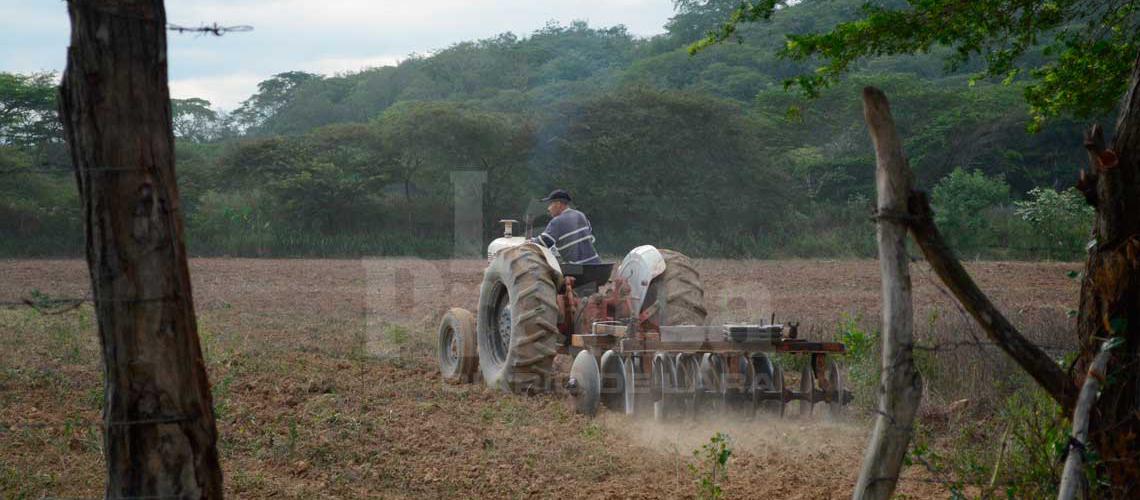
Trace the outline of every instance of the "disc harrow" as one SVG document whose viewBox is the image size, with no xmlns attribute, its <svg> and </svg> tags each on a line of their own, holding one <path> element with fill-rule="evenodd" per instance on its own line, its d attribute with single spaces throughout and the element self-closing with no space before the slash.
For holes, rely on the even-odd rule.
<svg viewBox="0 0 1140 500">
<path fill-rule="evenodd" d="M 629 327 L 607 324 L 595 324 L 593 333 L 572 336 L 572 348 L 577 348 L 574 365 L 587 359 L 599 359 L 606 368 L 581 375 L 573 371 L 565 384 L 568 396 L 582 413 L 593 414 L 597 408 L 586 408 L 600 400 L 608 410 L 630 414 L 651 413 L 655 420 L 665 421 L 712 415 L 752 418 L 758 415 L 812 417 L 818 406 L 828 418 L 839 418 L 854 396 L 844 385 L 843 366 L 834 358 L 846 351 L 842 343 L 818 342 L 795 338 L 795 327 L 781 324 L 661 327 L 659 332 L 631 332 Z M 794 385 L 788 380 L 780 363 L 783 358 L 802 365 Z"/>
</svg>

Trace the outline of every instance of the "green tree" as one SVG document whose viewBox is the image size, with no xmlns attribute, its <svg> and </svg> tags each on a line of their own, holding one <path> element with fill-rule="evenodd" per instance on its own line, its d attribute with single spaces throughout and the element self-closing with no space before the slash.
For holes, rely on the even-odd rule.
<svg viewBox="0 0 1140 500">
<path fill-rule="evenodd" d="M 521 119 L 507 114 L 483 111 L 449 101 L 420 101 L 399 104 L 388 109 L 373 122 L 389 157 L 389 167 L 402 185 L 406 201 L 411 201 L 413 188 L 431 196 L 446 196 L 450 191 L 449 172 L 456 170 L 483 170 L 488 172 L 488 204 L 498 208 L 523 192 L 517 180 L 522 172 L 521 168 L 530 151 L 532 136 L 531 127 Z"/>
<path fill-rule="evenodd" d="M 0 72 L 0 144 L 12 144 L 25 146 L 60 140 L 61 129 L 56 110 L 56 73 L 37 73 L 28 75 Z"/>
<path fill-rule="evenodd" d="M 633 244 L 653 243 L 699 252 L 705 251 L 733 255 L 758 253 L 761 248 L 770 250 L 789 196 L 784 188 L 786 178 L 767 158 L 767 151 L 761 146 L 764 128 L 734 102 L 699 94 L 634 87 L 601 96 L 566 102 L 545 123 L 545 129 L 539 133 L 536 177 L 546 189 L 555 184 L 571 190 L 577 202 L 587 208 L 604 251 L 624 252 Z"/>
<path fill-rule="evenodd" d="M 673 0 L 675 15 L 670 18 L 664 27 L 671 37 L 680 43 L 687 44 L 699 40 L 720 29 L 731 14 L 739 8 L 742 0 Z"/>
<path fill-rule="evenodd" d="M 1027 72 L 1031 81 L 1024 92 L 1037 128 L 1046 119 L 1068 111 L 1085 118 L 1112 111 L 1123 93 L 1140 45 L 1140 5 L 1130 0 L 1091 2 L 1080 0 L 991 0 L 964 2 L 957 0 L 910 0 L 903 2 L 866 2 L 858 19 L 847 20 L 820 32 L 789 32 L 778 56 L 796 61 L 820 61 L 815 69 L 788 79 L 786 85 L 799 87 L 808 95 L 813 97 L 860 61 L 871 57 L 930 52 L 945 47 L 947 68 L 958 68 L 979 57 L 984 65 L 979 77 L 999 78 L 1008 83 Z M 692 45 L 694 52 L 733 37 L 743 23 L 772 20 L 788 3 L 780 0 L 760 0 L 740 3 L 719 30 Z"/>
<path fill-rule="evenodd" d="M 363 207 L 370 205 L 386 180 L 382 173 L 375 171 L 355 171 L 342 165 L 317 159 L 302 160 L 290 171 L 268 186 L 280 205 L 282 214 L 290 226 L 327 235 L 342 231 L 357 229 L 363 221 L 359 218 Z"/>
<path fill-rule="evenodd" d="M 364 124 L 338 124 L 316 129 L 301 137 L 278 137 L 248 140 L 235 145 L 222 162 L 227 167 L 221 174 L 228 182 L 244 189 L 265 188 L 278 210 L 278 224 L 329 234 L 336 231 L 354 231 L 368 226 L 367 216 L 379 201 L 381 190 L 391 177 L 385 166 L 381 143 L 373 129 Z"/>
<path fill-rule="evenodd" d="M 1045 248 L 1049 256 L 1055 258 L 1073 258 L 1081 255 L 1089 238 L 1089 227 L 1094 218 L 1094 209 L 1087 205 L 1079 193 L 1074 189 L 1059 191 L 1049 188 L 1038 187 L 1029 191 L 1027 200 L 1015 202 L 1016 214 L 1030 224 L 1034 230 L 1033 236 L 1036 243 Z"/>
<path fill-rule="evenodd" d="M 258 84 L 258 92 L 247 99 L 233 112 L 232 117 L 237 127 L 244 131 L 255 131 L 284 107 L 290 103 L 297 90 L 306 83 L 321 80 L 322 76 L 301 71 L 291 71 L 277 74 Z"/>
<path fill-rule="evenodd" d="M 1001 177 L 991 178 L 978 171 L 968 172 L 957 167 L 935 186 L 932 193 L 932 204 L 935 208 L 935 221 L 956 250 L 961 254 L 980 251 L 997 242 L 997 236 L 993 230 L 991 209 L 1004 205 L 1009 204 L 1009 187 Z"/>
<path fill-rule="evenodd" d="M 171 99 L 172 111 L 173 130 L 176 138 L 187 140 L 193 142 L 206 142 L 216 138 L 220 135 L 220 122 L 218 113 L 212 109 L 210 101 L 200 98 L 188 98 L 186 99 Z"/>
</svg>

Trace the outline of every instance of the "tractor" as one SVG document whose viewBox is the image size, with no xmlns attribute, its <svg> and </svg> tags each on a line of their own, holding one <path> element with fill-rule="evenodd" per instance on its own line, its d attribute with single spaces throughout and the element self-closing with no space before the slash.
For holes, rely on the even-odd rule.
<svg viewBox="0 0 1140 500">
<path fill-rule="evenodd" d="M 700 274 L 684 254 L 644 244 L 631 250 L 614 269 L 615 264 L 567 264 L 549 249 L 513 232 L 514 220 L 503 220 L 504 234 L 490 243 L 476 313 L 454 307 L 445 313 L 439 326 L 438 351 L 441 375 L 451 383 L 473 382 L 480 377 L 487 386 L 517 393 L 563 392 L 577 412 L 593 417 L 600 407 L 627 414 L 651 413 L 658 420 L 729 411 L 751 416 L 762 410 L 784 415 L 788 404 L 797 400 L 800 416 L 810 416 L 819 402 L 825 404 L 830 415 L 840 415 L 853 396 L 845 387 L 844 371 L 837 361 L 826 358 L 846 352 L 842 343 L 809 341 L 798 337 L 798 323 L 777 324 L 774 319 L 764 323 L 708 325 Z M 772 353 L 806 356 L 796 390 L 785 387 L 785 375 Z M 562 353 L 573 357 L 568 374 L 556 369 L 555 358 Z"/>
</svg>

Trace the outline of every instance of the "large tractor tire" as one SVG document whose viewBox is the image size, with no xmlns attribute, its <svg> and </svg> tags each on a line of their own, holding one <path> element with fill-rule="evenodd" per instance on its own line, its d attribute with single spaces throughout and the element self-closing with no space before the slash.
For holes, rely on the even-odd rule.
<svg viewBox="0 0 1140 500">
<path fill-rule="evenodd" d="M 477 327 L 479 365 L 484 381 L 488 386 L 516 393 L 548 392 L 553 382 L 553 361 L 562 336 L 557 327 L 559 311 L 557 303 L 556 275 L 539 250 L 528 244 L 501 251 L 492 261 L 485 272 L 480 294 Z"/>
<path fill-rule="evenodd" d="M 687 256 L 678 252 L 663 249 L 659 250 L 666 263 L 666 269 L 650 283 L 641 312 L 649 312 L 647 321 L 658 326 L 685 325 L 702 325 L 706 323 L 707 311 L 704 304 L 704 291 L 698 273 Z"/>
</svg>

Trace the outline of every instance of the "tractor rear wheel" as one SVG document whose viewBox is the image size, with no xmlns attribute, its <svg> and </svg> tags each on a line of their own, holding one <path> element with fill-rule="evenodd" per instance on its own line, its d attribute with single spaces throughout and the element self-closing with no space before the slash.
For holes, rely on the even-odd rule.
<svg viewBox="0 0 1140 500">
<path fill-rule="evenodd" d="M 501 251 L 492 261 L 485 272 L 480 294 L 477 325 L 479 365 L 486 385 L 512 392 L 548 392 L 553 382 L 553 361 L 562 338 L 557 326 L 559 313 L 555 273 L 545 260 L 540 250 L 528 244 Z"/>
<path fill-rule="evenodd" d="M 649 312 L 647 321 L 657 326 L 686 325 L 703 325 L 706 321 L 707 313 L 704 303 L 704 290 L 698 273 L 688 257 L 678 252 L 662 249 L 660 252 L 666 263 L 665 271 L 651 281 L 642 308 L 642 312 Z"/>
</svg>

